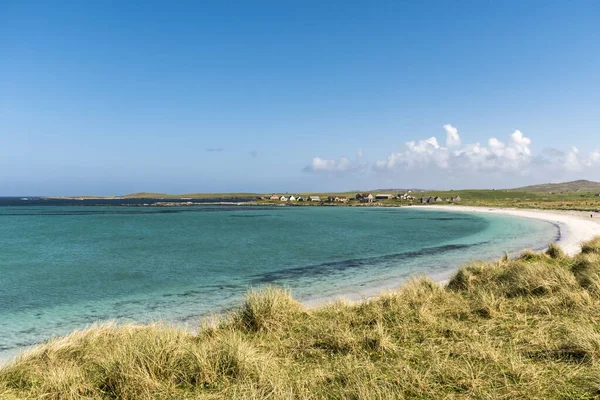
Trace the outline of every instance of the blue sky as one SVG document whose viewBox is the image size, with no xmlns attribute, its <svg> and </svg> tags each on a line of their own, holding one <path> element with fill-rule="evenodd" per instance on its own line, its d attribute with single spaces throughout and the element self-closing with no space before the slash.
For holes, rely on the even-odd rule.
<svg viewBox="0 0 600 400">
<path fill-rule="evenodd" d="M 253 192 L 346 190 L 385 187 L 463 188 L 470 187 L 502 187 L 575 178 L 600 179 L 600 3 L 595 1 L 436 1 L 392 2 L 318 1 L 230 2 L 0 1 L 0 195 L 120 194 L 138 191 L 183 192 Z"/>
</svg>

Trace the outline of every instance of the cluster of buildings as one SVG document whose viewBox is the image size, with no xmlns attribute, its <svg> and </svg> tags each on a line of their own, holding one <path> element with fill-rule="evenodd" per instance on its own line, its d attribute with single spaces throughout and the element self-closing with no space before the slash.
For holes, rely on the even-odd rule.
<svg viewBox="0 0 600 400">
<path fill-rule="evenodd" d="M 287 194 L 283 195 L 273 194 L 269 197 L 260 197 L 259 200 L 272 200 L 286 202 L 308 201 L 338 203 L 347 203 L 350 199 L 344 196 L 329 196 L 326 198 L 321 199 L 321 197 L 313 195 L 305 197 L 298 195 L 291 195 Z M 353 197 L 361 203 L 371 203 L 376 200 L 388 200 L 393 199 L 411 201 L 418 200 L 411 195 L 411 191 L 407 191 L 406 193 L 398 194 L 397 195 L 382 193 L 358 193 Z M 425 204 L 445 201 L 460 202 L 460 196 L 455 196 L 449 199 L 437 197 L 422 197 L 420 202 Z"/>
<path fill-rule="evenodd" d="M 298 196 L 290 195 L 282 195 L 274 194 L 269 197 L 261 197 L 260 200 L 276 200 L 289 202 L 300 201 L 315 201 L 319 202 L 322 201 L 320 197 L 321 196 L 309 196 L 305 198 L 301 196 L 297 195 Z"/>
<path fill-rule="evenodd" d="M 330 202 L 334 202 L 347 203 L 349 199 L 347 197 L 343 196 L 328 196 L 327 201 Z"/>
<path fill-rule="evenodd" d="M 400 195 L 400 193 L 397 198 L 401 200 L 415 200 L 415 197 L 414 197 L 410 195 L 411 191 L 409 191 L 405 193 Z"/>
<path fill-rule="evenodd" d="M 422 204 L 432 204 L 440 202 L 460 202 L 461 200 L 460 196 L 456 195 L 458 196 L 453 196 L 449 198 L 442 198 L 437 196 L 431 197 L 421 197 L 420 201 L 421 201 Z"/>
<path fill-rule="evenodd" d="M 357 195 L 356 193 L 355 199 L 360 201 L 362 203 L 369 203 L 373 202 L 374 198 L 374 196 L 370 193 L 358 193 Z"/>
<path fill-rule="evenodd" d="M 386 200 L 390 199 L 407 200 L 414 200 L 416 198 L 410 195 L 411 191 L 409 191 L 403 194 L 399 194 L 395 195 L 383 193 L 376 193 L 373 197 L 373 194 L 369 193 L 359 193 L 354 197 L 359 201 L 367 203 L 373 202 L 373 200 Z"/>
</svg>

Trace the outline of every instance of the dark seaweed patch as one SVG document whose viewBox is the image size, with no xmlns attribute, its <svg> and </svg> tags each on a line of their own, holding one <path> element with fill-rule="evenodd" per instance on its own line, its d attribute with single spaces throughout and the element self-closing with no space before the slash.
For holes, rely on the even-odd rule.
<svg viewBox="0 0 600 400">
<path fill-rule="evenodd" d="M 267 217 L 271 217 L 271 215 L 266 214 L 248 215 L 237 215 L 233 214 L 235 215 L 230 215 L 230 217 L 237 218 L 254 218 Z"/>
<path fill-rule="evenodd" d="M 268 283 L 298 278 L 305 276 L 324 276 L 339 271 L 369 267 L 375 264 L 408 258 L 414 258 L 439 254 L 452 251 L 465 249 L 487 243 L 487 242 L 472 244 L 452 244 L 448 245 L 424 248 L 418 250 L 393 254 L 382 256 L 347 260 L 331 262 L 288 269 L 284 269 L 254 276 L 253 283 Z"/>
<path fill-rule="evenodd" d="M 404 219 L 409 220 L 421 220 L 442 221 L 457 221 L 461 220 L 468 221 L 476 221 L 476 219 L 475 218 L 455 217 L 410 217 Z"/>
</svg>

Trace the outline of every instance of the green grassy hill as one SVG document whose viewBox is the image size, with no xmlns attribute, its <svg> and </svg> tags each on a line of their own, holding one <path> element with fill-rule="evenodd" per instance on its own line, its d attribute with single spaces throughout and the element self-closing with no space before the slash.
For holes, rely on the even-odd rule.
<svg viewBox="0 0 600 400">
<path fill-rule="evenodd" d="M 514 189 L 492 190 L 466 190 L 446 191 L 411 189 L 414 196 L 424 196 L 432 194 L 437 194 L 446 196 L 458 193 L 464 193 L 471 197 L 474 195 L 483 199 L 495 197 L 494 196 L 498 197 L 498 193 L 512 193 L 503 196 L 506 197 L 523 197 L 523 195 L 513 193 L 527 193 L 531 195 L 544 194 L 560 194 L 589 193 L 600 193 L 600 183 L 584 180 L 579 180 L 570 182 L 545 184 L 529 186 Z M 187 198 L 198 199 L 212 199 L 216 198 L 225 199 L 253 199 L 262 196 L 270 195 L 272 193 L 194 193 L 176 194 L 145 192 L 138 192 L 121 196 L 121 198 L 150 198 L 173 199 Z M 289 192 L 289 194 L 299 194 L 304 196 L 313 195 L 327 196 L 332 195 L 352 197 L 357 193 L 389 193 L 393 194 L 404 193 L 409 189 L 376 189 L 372 190 L 358 190 L 342 192 Z M 65 198 L 114 198 L 117 196 L 65 196 Z M 285 194 L 288 192 L 276 192 L 279 194 Z"/>
<path fill-rule="evenodd" d="M 203 324 L 197 333 L 159 324 L 144 326 L 102 324 L 41 345 L 0 370 L 0 396 L 3 400 L 26 399 L 432 399 L 590 399 L 600 397 L 600 243 L 600 237 L 583 246 L 583 253 L 573 258 L 564 256 L 558 247 L 552 246 L 544 255 L 526 251 L 518 259 L 470 264 L 460 270 L 445 288 L 427 279 L 417 279 L 389 294 L 356 304 L 337 302 L 320 308 L 308 309 L 291 298 L 287 292 L 274 288 L 249 293 L 245 301 L 228 315 Z"/>
<path fill-rule="evenodd" d="M 420 191 L 413 190 L 411 194 L 416 200 L 408 201 L 395 199 L 385 200 L 378 200 L 372 205 L 397 206 L 419 204 L 420 197 L 436 196 L 444 198 L 448 198 L 459 195 L 461 199 L 460 205 L 499 207 L 508 207 L 589 211 L 600 211 L 600 197 L 595 195 L 600 192 L 600 183 L 583 180 L 558 184 L 536 185 L 516 189 L 494 190 L 461 190 L 439 191 L 434 190 Z M 188 199 L 222 199 L 227 201 L 256 200 L 250 204 L 261 205 L 290 205 L 301 206 L 334 205 L 339 206 L 343 204 L 309 202 L 299 203 L 284 203 L 277 200 L 257 200 L 262 196 L 269 197 L 271 193 L 199 193 L 173 194 L 141 192 L 121 196 L 125 199 L 131 198 Z M 329 196 L 344 196 L 349 198 L 348 206 L 361 205 L 359 201 L 354 199 L 357 191 L 348 192 L 308 192 L 304 193 L 290 192 L 289 194 L 300 195 L 305 198 L 311 195 L 319 195 L 323 201 Z M 406 190 L 390 189 L 369 190 L 359 191 L 376 194 L 381 192 L 393 194 L 404 193 Z M 287 194 L 279 191 L 278 195 Z"/>
<path fill-rule="evenodd" d="M 600 193 L 600 183 L 586 180 L 579 180 L 575 181 L 560 183 L 552 183 L 528 186 L 517 188 L 511 190 L 526 192 L 552 192 L 556 193 L 577 192 L 591 192 Z"/>
</svg>

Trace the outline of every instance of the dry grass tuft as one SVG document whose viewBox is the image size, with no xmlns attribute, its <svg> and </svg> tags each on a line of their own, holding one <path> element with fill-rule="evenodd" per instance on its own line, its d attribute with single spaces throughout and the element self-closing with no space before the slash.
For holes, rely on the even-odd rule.
<svg viewBox="0 0 600 400">
<path fill-rule="evenodd" d="M 582 248 L 582 253 L 585 254 L 600 254 L 600 237 L 597 237 L 587 242 L 583 243 Z"/>
<path fill-rule="evenodd" d="M 545 253 L 548 256 L 553 259 L 561 259 L 565 257 L 565 253 L 564 252 L 560 246 L 554 243 L 551 243 Z"/>
<path fill-rule="evenodd" d="M 546 261 L 540 261 L 528 256 L 524 258 L 520 258 L 505 265 L 501 263 L 474 263 L 460 270 L 448 285 L 449 289 L 479 293 L 483 291 L 506 297 L 527 296 L 540 296 L 572 290 L 577 284 L 575 277 L 567 268 L 555 265 Z"/>
<path fill-rule="evenodd" d="M 573 263 L 571 269 L 579 284 L 586 289 L 592 294 L 596 296 L 600 296 L 600 254 L 596 253 L 582 253 L 575 258 Z"/>
<path fill-rule="evenodd" d="M 527 250 L 522 251 L 517 260 L 526 261 L 531 262 L 544 260 L 547 256 L 543 253 L 539 253 L 534 251 L 530 249 L 525 249 Z"/>
<path fill-rule="evenodd" d="M 265 332 L 281 330 L 287 326 L 290 321 L 303 311 L 302 305 L 291 297 L 289 291 L 276 287 L 266 287 L 259 291 L 251 290 L 246 296 L 246 298 L 241 308 L 233 318 L 246 329 L 253 332 Z"/>
</svg>

